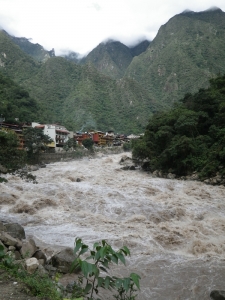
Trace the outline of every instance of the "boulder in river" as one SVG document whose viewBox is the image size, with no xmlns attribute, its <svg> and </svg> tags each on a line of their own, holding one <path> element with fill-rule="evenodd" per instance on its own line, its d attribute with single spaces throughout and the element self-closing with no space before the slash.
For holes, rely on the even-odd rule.
<svg viewBox="0 0 225 300">
<path fill-rule="evenodd" d="M 210 298 L 214 300 L 225 300 L 225 291 L 217 290 L 215 290 L 210 293 Z"/>
<path fill-rule="evenodd" d="M 51 258 L 51 262 L 54 268 L 55 266 L 60 272 L 65 273 L 70 273 L 72 262 L 76 259 L 76 255 L 74 253 L 72 248 L 68 248 L 68 247 L 56 254 Z"/>
<path fill-rule="evenodd" d="M 10 234 L 12 237 L 20 239 L 20 240 L 25 239 L 26 239 L 24 228 L 19 224 L 17 223 L 8 223 L 4 224 L 4 225 L 8 234 Z"/>
</svg>

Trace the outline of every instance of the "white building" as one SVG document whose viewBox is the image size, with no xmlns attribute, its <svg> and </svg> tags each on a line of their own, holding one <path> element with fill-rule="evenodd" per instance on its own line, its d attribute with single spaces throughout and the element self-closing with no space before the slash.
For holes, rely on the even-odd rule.
<svg viewBox="0 0 225 300">
<path fill-rule="evenodd" d="M 48 145 L 48 147 L 55 148 L 57 151 L 60 147 L 61 149 L 68 140 L 70 136 L 70 133 L 64 126 L 56 124 L 41 124 L 34 122 L 32 122 L 32 127 L 36 128 L 40 128 L 43 129 L 44 134 L 49 136 L 53 141 L 52 143 Z"/>
</svg>

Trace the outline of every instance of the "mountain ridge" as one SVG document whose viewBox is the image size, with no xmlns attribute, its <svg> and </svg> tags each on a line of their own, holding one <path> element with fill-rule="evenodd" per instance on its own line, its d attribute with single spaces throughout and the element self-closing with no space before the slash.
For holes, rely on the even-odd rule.
<svg viewBox="0 0 225 300">
<path fill-rule="evenodd" d="M 125 76 L 132 78 L 137 81 L 142 85 L 148 88 L 150 94 L 156 99 L 167 106 L 181 98 L 187 93 L 195 92 L 200 88 L 208 86 L 208 80 L 216 76 L 217 74 L 225 72 L 225 57 L 223 49 L 225 48 L 225 13 L 220 10 L 216 10 L 211 12 L 188 14 L 179 14 L 173 17 L 165 24 L 161 26 L 156 37 L 151 43 L 145 52 L 134 58 L 126 71 Z"/>
<path fill-rule="evenodd" d="M 143 130 L 149 118 L 153 113 L 170 107 L 187 93 L 192 93 L 208 86 L 209 79 L 215 77 L 220 73 L 225 73 L 225 18 L 225 13 L 219 9 L 197 13 L 187 11 L 174 16 L 165 24 L 161 26 L 155 39 L 149 43 L 144 41 L 130 48 L 117 41 L 109 41 L 100 44 L 85 58 L 80 60 L 76 53 L 71 54 L 72 61 L 66 57 L 52 56 L 45 60 L 40 60 L 27 54 L 24 50 L 30 51 L 28 46 L 22 50 L 14 40 L 0 31 L 0 72 L 9 77 L 28 91 L 29 95 L 39 103 L 43 111 L 40 119 L 44 122 L 63 122 L 70 130 L 77 130 L 81 128 L 92 129 L 123 131 L 127 133 L 137 133 Z M 43 52 L 41 46 L 36 44 L 36 50 Z M 25 38 L 24 43 L 29 45 L 29 40 Z"/>
</svg>

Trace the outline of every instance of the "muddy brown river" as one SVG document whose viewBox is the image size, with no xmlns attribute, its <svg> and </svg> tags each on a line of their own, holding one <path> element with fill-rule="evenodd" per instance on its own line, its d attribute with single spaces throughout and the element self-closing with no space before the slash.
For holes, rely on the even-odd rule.
<svg viewBox="0 0 225 300">
<path fill-rule="evenodd" d="M 15 221 L 20 223 L 24 226 L 27 236 L 33 236 L 37 243 L 46 243 L 50 245 L 69 246 L 73 247 L 75 237 L 80 237 L 91 246 L 95 241 L 105 239 L 116 249 L 125 245 L 131 250 L 131 257 L 127 259 L 126 269 L 121 266 L 114 269 L 115 274 L 127 275 L 132 272 L 138 273 L 141 277 L 141 288 L 138 299 L 171 300 L 210 299 L 209 295 L 211 290 L 218 289 L 225 289 L 225 188 L 221 186 L 212 186 L 194 181 L 186 181 L 155 178 L 140 170 L 125 171 L 121 169 L 120 160 L 124 153 L 111 155 L 98 154 L 94 159 L 84 158 L 80 160 L 50 164 L 34 173 L 37 177 L 38 184 L 28 183 L 14 176 L 8 175 L 8 183 L 0 183 L 0 192 L 10 194 L 15 201 L 0 205 L 0 220 Z"/>
</svg>

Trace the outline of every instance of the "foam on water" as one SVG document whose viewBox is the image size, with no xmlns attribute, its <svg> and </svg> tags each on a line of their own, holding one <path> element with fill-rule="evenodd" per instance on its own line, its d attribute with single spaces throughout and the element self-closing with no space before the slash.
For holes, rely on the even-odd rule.
<svg viewBox="0 0 225 300">
<path fill-rule="evenodd" d="M 140 299 L 209 299 L 208 294 L 209 290 L 215 288 L 223 288 L 225 272 L 225 188 L 221 186 L 209 186 L 199 182 L 170 180 L 155 178 L 139 170 L 133 171 L 124 171 L 119 164 L 122 154 L 116 154 L 100 158 L 50 164 L 45 168 L 35 172 L 38 181 L 37 185 L 25 182 L 14 176 L 8 175 L 9 182 L 0 184 L 0 219 L 20 222 L 25 228 L 27 234 L 35 237 L 38 242 L 43 242 L 54 245 L 62 245 L 73 246 L 75 237 L 82 237 L 84 241 L 91 245 L 95 240 L 106 239 L 115 247 L 126 245 L 130 248 L 132 256 L 128 261 L 128 270 L 140 273 L 142 286 Z M 119 268 L 118 273 L 128 272 Z M 6 202 L 6 195 L 10 201 Z"/>
</svg>

